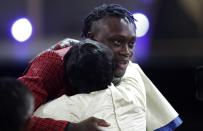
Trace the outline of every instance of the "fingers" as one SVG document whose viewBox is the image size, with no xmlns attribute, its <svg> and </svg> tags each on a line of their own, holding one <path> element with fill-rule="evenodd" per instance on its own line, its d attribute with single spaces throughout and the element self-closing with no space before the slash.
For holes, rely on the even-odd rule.
<svg viewBox="0 0 203 131">
<path fill-rule="evenodd" d="M 95 122 L 97 126 L 107 127 L 110 126 L 110 123 L 109 123 L 102 119 L 94 118 L 96 117 L 92 117 L 89 119 L 91 119 Z"/>
<path fill-rule="evenodd" d="M 98 126 L 106 127 L 110 126 L 110 123 L 109 123 L 102 119 L 100 119 L 97 123 Z"/>
<path fill-rule="evenodd" d="M 102 127 L 107 127 L 111 125 L 105 121 L 106 120 L 95 118 L 96 117 L 91 117 L 87 119 L 78 123 L 71 123 L 68 128 L 68 130 L 73 131 L 102 131 Z M 73 126 L 70 126 L 71 125 Z"/>
</svg>

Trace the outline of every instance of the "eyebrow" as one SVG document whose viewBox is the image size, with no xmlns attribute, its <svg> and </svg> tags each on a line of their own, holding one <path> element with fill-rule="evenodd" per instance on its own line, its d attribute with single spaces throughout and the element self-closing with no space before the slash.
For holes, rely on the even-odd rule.
<svg viewBox="0 0 203 131">
<path fill-rule="evenodd" d="M 136 36 L 131 37 L 127 37 L 119 34 L 118 35 L 114 35 L 109 37 L 108 39 L 110 40 L 117 39 L 128 41 L 134 41 L 135 43 L 136 39 Z"/>
</svg>

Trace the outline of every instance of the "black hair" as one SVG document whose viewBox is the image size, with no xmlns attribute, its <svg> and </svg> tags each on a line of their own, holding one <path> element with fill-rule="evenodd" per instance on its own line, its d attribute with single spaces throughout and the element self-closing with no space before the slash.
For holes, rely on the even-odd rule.
<svg viewBox="0 0 203 131">
<path fill-rule="evenodd" d="M 30 99 L 34 100 L 34 99 L 31 93 L 21 82 L 16 80 L 16 79 L 8 77 L 3 77 L 5 78 L 0 78 L 0 124 L 1 122 L 0 130 L 3 131 L 21 131 L 24 127 L 26 123 L 30 117 L 29 115 L 29 111 L 32 105 L 31 104 L 35 105 L 33 104 L 35 103 L 30 103 Z"/>
<path fill-rule="evenodd" d="M 92 10 L 86 17 L 83 22 L 84 23 L 82 33 L 82 37 L 86 37 L 87 39 L 88 35 L 88 32 L 92 31 L 91 30 L 92 25 L 94 22 L 99 20 L 105 17 L 106 16 L 115 16 L 121 18 L 127 18 L 129 21 L 130 22 L 134 24 L 134 25 L 136 29 L 136 26 L 134 22 L 135 22 L 135 20 L 133 16 L 133 14 L 123 7 L 117 4 L 110 4 L 108 5 L 104 4 L 102 5 L 97 7 Z"/>
<path fill-rule="evenodd" d="M 88 41 L 84 41 L 79 43 L 79 44 L 72 46 L 71 48 L 64 57 L 65 73 L 66 78 L 71 86 L 75 89 L 77 93 L 88 93 L 94 91 L 105 89 L 111 84 L 113 77 L 113 55 L 112 50 L 103 44 L 101 44 L 95 41 L 89 40 Z"/>
</svg>

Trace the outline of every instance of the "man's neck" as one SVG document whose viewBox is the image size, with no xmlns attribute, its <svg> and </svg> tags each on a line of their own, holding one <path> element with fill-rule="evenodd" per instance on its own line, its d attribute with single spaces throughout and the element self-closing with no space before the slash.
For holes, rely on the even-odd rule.
<svg viewBox="0 0 203 131">
<path fill-rule="evenodd" d="M 120 84 L 121 80 L 122 77 L 114 77 L 112 83 L 116 86 L 118 86 Z"/>
</svg>

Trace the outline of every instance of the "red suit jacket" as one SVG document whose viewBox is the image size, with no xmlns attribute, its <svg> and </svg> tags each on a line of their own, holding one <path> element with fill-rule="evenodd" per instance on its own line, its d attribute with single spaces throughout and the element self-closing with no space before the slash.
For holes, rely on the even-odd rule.
<svg viewBox="0 0 203 131">
<path fill-rule="evenodd" d="M 45 51 L 39 55 L 30 62 L 28 67 L 21 78 L 20 76 L 18 79 L 19 80 L 29 88 L 33 94 L 35 99 L 35 109 L 39 107 L 41 105 L 51 100 L 60 96 L 65 93 L 69 95 L 71 95 L 71 91 L 69 91 L 68 85 L 64 79 L 63 57 L 67 51 L 71 48 L 70 43 L 66 44 L 68 45 L 62 45 L 65 44 L 61 42 L 55 45 L 54 48 Z M 64 131 L 68 123 L 67 121 L 58 121 L 51 119 L 45 119 L 36 117 L 32 117 L 30 127 L 30 131 Z"/>
</svg>

